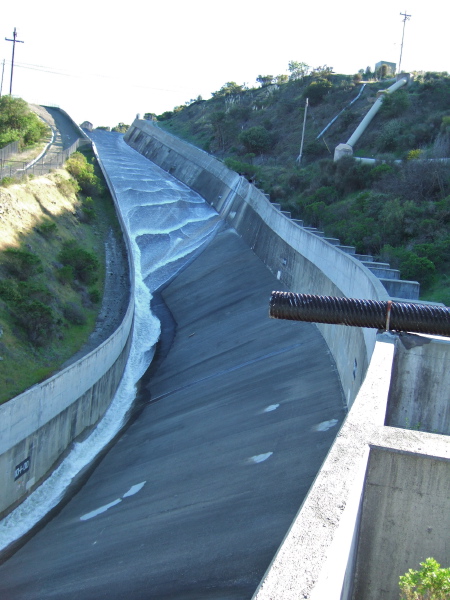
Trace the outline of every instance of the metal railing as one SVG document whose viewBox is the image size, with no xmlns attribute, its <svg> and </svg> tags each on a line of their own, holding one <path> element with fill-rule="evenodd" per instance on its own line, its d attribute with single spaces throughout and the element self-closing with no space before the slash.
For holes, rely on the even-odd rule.
<svg viewBox="0 0 450 600">
<path fill-rule="evenodd" d="M 0 164 L 5 160 L 7 160 L 11 155 L 16 154 L 18 153 L 19 149 L 19 143 L 18 141 L 14 141 L 0 149 Z"/>
<path fill-rule="evenodd" d="M 16 178 L 20 178 L 27 175 L 32 175 L 37 176 L 46 174 L 54 170 L 62 167 L 65 162 L 79 147 L 88 143 L 86 140 L 79 138 L 68 148 L 59 152 L 50 155 L 46 153 L 28 163 L 21 161 L 7 161 L 0 158 L 0 180 L 6 177 Z"/>
</svg>

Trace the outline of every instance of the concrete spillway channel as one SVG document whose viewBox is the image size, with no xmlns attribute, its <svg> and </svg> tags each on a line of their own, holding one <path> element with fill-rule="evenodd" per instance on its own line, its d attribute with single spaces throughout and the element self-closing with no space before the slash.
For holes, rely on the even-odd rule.
<svg viewBox="0 0 450 600">
<path fill-rule="evenodd" d="M 279 289 L 281 284 L 234 231 L 209 213 L 205 217 L 202 199 L 125 146 L 119 135 L 104 133 L 94 139 L 124 209 L 140 254 L 135 257 L 137 275 L 152 289 L 152 273 L 147 270 L 148 263 L 160 261 L 154 276 L 158 284 L 178 269 L 178 274 L 163 288 L 162 297 L 175 327 L 169 352 L 157 360 L 158 365 L 141 385 L 142 412 L 104 457 L 85 484 L 61 511 L 0 567 L 0 597 L 17 600 L 126 598 L 137 599 L 250 599 L 284 537 L 320 467 L 347 411 L 333 360 L 318 329 L 312 324 L 274 321 L 268 318 L 268 302 L 272 289 Z M 186 247 L 171 262 L 164 259 L 163 237 L 172 248 Z M 160 204 L 148 197 L 154 190 L 159 190 Z M 162 322 L 163 333 L 171 329 L 167 315 Z M 180 271 L 183 255 L 189 259 Z M 171 272 L 167 262 L 176 265 Z"/>
</svg>

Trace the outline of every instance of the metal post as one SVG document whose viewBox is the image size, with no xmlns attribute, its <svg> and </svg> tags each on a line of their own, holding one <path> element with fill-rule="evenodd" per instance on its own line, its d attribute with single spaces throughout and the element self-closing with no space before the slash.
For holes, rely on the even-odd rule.
<svg viewBox="0 0 450 600">
<path fill-rule="evenodd" d="M 299 156 L 297 157 L 297 161 L 300 166 L 301 161 L 303 148 L 305 131 L 306 120 L 308 105 L 308 99 L 307 97 L 305 104 L 304 120 L 303 123 L 302 136 L 300 150 Z"/>
<path fill-rule="evenodd" d="M 12 94 L 12 88 L 13 74 L 14 64 L 15 48 L 15 44 L 18 43 L 24 43 L 24 41 L 17 40 L 17 33 L 16 28 L 14 28 L 13 37 L 13 39 L 11 39 L 5 38 L 6 41 L 9 41 L 13 42 L 12 59 L 11 68 L 10 89 L 9 95 L 11 96 Z"/>
<path fill-rule="evenodd" d="M 0 86 L 0 99 L 2 95 L 3 80 L 4 74 L 5 62 L 5 58 L 3 61 L 2 70 L 2 74 Z"/>
<path fill-rule="evenodd" d="M 403 46 L 405 27 L 406 21 L 410 19 L 411 15 L 406 14 L 406 10 L 405 13 L 400 13 L 400 15 L 404 17 L 403 22 L 403 31 L 402 36 L 401 49 L 399 63 L 398 73 L 401 73 L 401 66 L 402 56 Z"/>
</svg>

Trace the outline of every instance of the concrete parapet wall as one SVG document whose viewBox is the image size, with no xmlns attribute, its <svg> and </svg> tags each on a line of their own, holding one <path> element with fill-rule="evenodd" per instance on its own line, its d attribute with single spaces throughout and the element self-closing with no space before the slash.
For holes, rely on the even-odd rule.
<svg viewBox="0 0 450 600">
<path fill-rule="evenodd" d="M 238 232 L 259 257 L 284 285 L 295 292 L 384 300 L 390 298 L 377 278 L 357 260 L 324 240 L 300 227 L 274 207 L 263 193 L 242 177 L 228 169 L 224 164 L 191 145 L 163 131 L 148 121 L 136 120 L 125 136 L 125 140 L 132 147 L 196 191 L 216 209 L 224 220 Z M 340 376 L 347 404 L 351 405 L 362 382 L 375 342 L 375 330 L 329 325 L 319 325 L 320 329 L 334 357 Z"/>
<path fill-rule="evenodd" d="M 134 314 L 134 273 L 130 243 L 116 203 L 117 211 L 128 251 L 130 279 L 130 295 L 128 307 L 122 323 L 110 337 L 92 352 L 40 384 L 34 386 L 10 401 L 0 406 L 0 494 L 0 517 L 4 516 L 26 497 L 51 471 L 67 450 L 71 443 L 91 429 L 104 414 L 115 394 L 127 361 L 131 339 Z"/>
<path fill-rule="evenodd" d="M 400 335 L 397 340 L 394 358 L 394 374 L 389 396 L 388 407 L 385 424 L 394 427 L 431 432 L 450 435 L 450 372 L 449 368 L 450 342 L 446 339 L 433 338 L 424 336 Z"/>
<path fill-rule="evenodd" d="M 391 297 L 402 298 L 406 300 L 410 300 L 414 301 L 419 299 L 420 288 L 420 284 L 415 281 L 410 281 L 394 279 L 380 278 L 380 280 L 384 286 Z"/>
</svg>

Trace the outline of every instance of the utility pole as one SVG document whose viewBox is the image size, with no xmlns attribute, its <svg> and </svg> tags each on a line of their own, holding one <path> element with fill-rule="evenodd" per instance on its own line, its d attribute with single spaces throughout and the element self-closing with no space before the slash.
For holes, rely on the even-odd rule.
<svg viewBox="0 0 450 600">
<path fill-rule="evenodd" d="M 303 123 L 302 136 L 300 150 L 299 155 L 296 160 L 296 161 L 300 166 L 302 156 L 304 140 L 305 130 L 306 120 L 308 105 L 308 98 L 306 98 L 304 113 L 304 119 Z"/>
<path fill-rule="evenodd" d="M 5 64 L 5 59 L 3 59 L 2 72 L 0 87 L 0 99 L 2 95 L 3 80 Z"/>
<path fill-rule="evenodd" d="M 13 42 L 12 59 L 11 68 L 10 89 L 9 95 L 11 96 L 12 94 L 12 89 L 13 73 L 14 65 L 15 45 L 17 43 L 23 43 L 25 42 L 16 39 L 17 35 L 16 28 L 14 28 L 13 37 L 13 39 L 11 39 L 5 38 L 6 41 L 10 41 Z"/>
<path fill-rule="evenodd" d="M 401 47 L 398 73 L 401 73 L 401 65 L 403 48 L 403 44 L 405 28 L 406 21 L 410 19 L 411 15 L 406 14 L 406 10 L 405 9 L 405 13 L 400 13 L 400 15 L 404 17 L 403 22 L 403 29 Z"/>
</svg>

